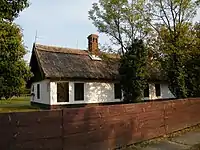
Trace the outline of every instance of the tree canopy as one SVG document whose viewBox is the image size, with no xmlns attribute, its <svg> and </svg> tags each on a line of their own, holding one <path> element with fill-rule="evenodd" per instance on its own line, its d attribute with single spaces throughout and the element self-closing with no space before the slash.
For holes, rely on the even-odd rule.
<svg viewBox="0 0 200 150">
<path fill-rule="evenodd" d="M 19 26 L 12 22 L 14 18 L 18 16 L 20 11 L 22 11 L 26 6 L 27 8 L 28 4 L 26 0 L 22 1 L 18 1 L 12 0 L 14 1 L 6 0 L 8 1 L 3 0 L 0 4 L 0 100 L 3 96 L 7 99 L 15 95 L 18 95 L 25 86 L 26 82 L 29 78 L 31 75 L 30 69 L 27 64 L 22 57 L 26 54 L 26 50 L 22 40 L 23 35 Z"/>
<path fill-rule="evenodd" d="M 89 17 L 93 22 L 93 24 L 97 27 L 98 31 L 106 34 L 113 40 L 113 44 L 120 46 L 121 54 L 126 55 L 130 53 L 126 53 L 133 44 L 135 39 L 143 40 L 145 45 L 149 50 L 148 54 L 152 56 L 153 60 L 152 62 L 147 62 L 153 64 L 160 63 L 160 65 L 155 65 L 161 67 L 164 71 L 169 84 L 169 88 L 174 95 L 178 98 L 182 98 L 197 95 L 200 82 L 193 83 L 197 80 L 199 66 L 198 65 L 199 59 L 196 54 L 199 56 L 199 24 L 194 25 L 192 21 L 196 15 L 200 2 L 199 0 L 150 0 L 152 1 L 144 0 L 139 0 L 135 1 L 131 0 L 99 0 L 99 3 L 94 3 L 92 8 L 89 12 Z M 128 78 L 126 82 L 130 82 Z M 196 90 L 193 93 L 192 90 Z"/>
<path fill-rule="evenodd" d="M 143 4 L 143 0 L 136 1 L 132 0 L 131 1 L 125 0 L 99 0 L 99 2 L 98 3 L 94 3 L 92 8 L 89 12 L 89 17 L 93 22 L 93 24 L 97 27 L 98 31 L 107 34 L 110 38 L 113 44 L 118 45 L 120 48 L 120 53 L 123 54 L 127 51 L 129 47 L 133 44 L 135 39 L 142 39 L 146 36 L 150 29 L 149 28 L 142 18 L 141 13 L 134 8 L 138 8 L 136 7 L 142 8 L 144 3 Z"/>
<path fill-rule="evenodd" d="M 121 58 L 119 72 L 121 76 L 121 80 L 120 82 L 121 84 L 125 102 L 136 102 L 141 101 L 141 99 L 143 96 L 143 91 L 147 82 L 147 78 L 148 74 L 147 69 L 147 59 L 148 53 L 147 49 L 144 44 L 142 40 L 139 40 L 135 39 L 133 44 L 129 48 Z"/>
<path fill-rule="evenodd" d="M 0 0 L 0 17 L 1 21 L 3 19 L 11 22 L 12 21 L 16 18 L 17 18 L 20 12 L 29 6 L 29 4 L 28 0 Z"/>
</svg>

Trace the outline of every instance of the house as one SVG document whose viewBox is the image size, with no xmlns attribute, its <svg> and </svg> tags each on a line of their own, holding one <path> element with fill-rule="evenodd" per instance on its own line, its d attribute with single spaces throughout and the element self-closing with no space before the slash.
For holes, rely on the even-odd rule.
<svg viewBox="0 0 200 150">
<path fill-rule="evenodd" d="M 98 36 L 92 33 L 88 38 L 88 50 L 83 50 L 77 49 L 48 46 L 38 44 L 34 44 L 30 63 L 31 69 L 35 77 L 31 78 L 31 94 L 32 92 L 31 101 L 32 104 L 41 104 L 49 106 L 53 106 L 75 104 L 101 103 L 120 102 L 122 101 L 122 94 L 119 83 L 119 75 L 118 70 L 120 57 L 116 54 L 111 54 L 105 53 L 100 51 L 98 47 Z M 145 100 L 173 98 L 174 97 L 171 93 L 166 82 L 161 80 L 150 80 L 148 89 L 144 90 Z"/>
</svg>

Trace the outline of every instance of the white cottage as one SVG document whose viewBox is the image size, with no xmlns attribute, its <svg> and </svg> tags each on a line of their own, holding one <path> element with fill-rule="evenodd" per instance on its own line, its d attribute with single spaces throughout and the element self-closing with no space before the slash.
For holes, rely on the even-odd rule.
<svg viewBox="0 0 200 150">
<path fill-rule="evenodd" d="M 30 63 L 31 70 L 35 76 L 30 80 L 31 84 L 31 104 L 42 104 L 46 106 L 57 106 L 75 104 L 105 103 L 120 102 L 122 101 L 122 94 L 119 83 L 118 74 L 118 66 L 119 56 L 115 54 L 110 54 L 99 51 L 98 44 L 98 36 L 93 34 L 88 37 L 88 50 L 84 50 L 49 46 L 42 45 L 38 44 L 34 44 Z M 145 100 L 174 98 L 170 91 L 166 82 L 159 80 L 151 80 L 153 81 L 148 83 L 149 87 L 144 91 Z"/>
</svg>

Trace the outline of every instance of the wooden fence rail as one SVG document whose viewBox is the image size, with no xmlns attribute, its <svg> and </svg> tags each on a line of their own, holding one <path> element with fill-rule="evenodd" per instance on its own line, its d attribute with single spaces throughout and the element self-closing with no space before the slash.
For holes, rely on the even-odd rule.
<svg viewBox="0 0 200 150">
<path fill-rule="evenodd" d="M 18 113 L 4 113 L 0 114 L 0 150 L 86 150 L 104 150 L 126 145 L 164 135 L 200 123 L 200 99 L 196 98 L 197 99 L 191 99 L 151 102 L 132 104 L 126 104 L 102 106 L 75 108 L 68 108 L 60 110 L 30 112 Z"/>
</svg>

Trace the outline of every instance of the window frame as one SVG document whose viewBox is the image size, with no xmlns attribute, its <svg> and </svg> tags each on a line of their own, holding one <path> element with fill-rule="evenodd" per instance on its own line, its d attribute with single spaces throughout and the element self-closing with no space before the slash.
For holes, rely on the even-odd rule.
<svg viewBox="0 0 200 150">
<path fill-rule="evenodd" d="M 41 97 L 41 90 L 40 92 L 41 88 L 39 82 L 37 85 L 37 99 L 40 99 Z"/>
<path fill-rule="evenodd" d="M 114 83 L 114 99 L 122 99 L 122 90 L 121 90 L 121 86 L 120 83 Z M 120 93 L 120 94 L 116 94 L 116 93 Z M 118 90 L 120 90 L 120 92 Z M 118 87 L 119 86 L 119 87 Z M 118 89 L 119 88 L 119 89 Z"/>
<path fill-rule="evenodd" d="M 75 82 L 74 85 L 74 100 L 75 102 L 84 101 L 85 99 L 85 83 L 81 82 Z M 83 90 L 81 93 L 82 94 L 81 98 L 77 98 L 77 94 L 76 96 L 77 92 L 76 89 L 77 91 L 76 87 L 77 85 L 81 85 Z"/>
</svg>

